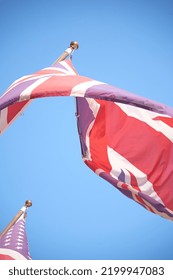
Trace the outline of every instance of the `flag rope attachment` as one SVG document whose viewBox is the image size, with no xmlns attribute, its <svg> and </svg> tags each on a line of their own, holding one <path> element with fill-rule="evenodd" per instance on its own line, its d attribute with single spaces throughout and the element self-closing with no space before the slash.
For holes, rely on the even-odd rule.
<svg viewBox="0 0 173 280">
<path fill-rule="evenodd" d="M 6 227 L 1 233 L 0 236 L 0 238 L 3 238 L 1 237 L 7 233 L 7 232 L 16 222 L 22 215 L 22 214 L 26 214 L 26 212 L 27 208 L 32 206 L 32 201 L 30 200 L 26 200 L 25 204 L 16 215 L 9 223 Z"/>
<path fill-rule="evenodd" d="M 70 45 L 53 64 L 55 64 L 64 60 L 70 55 L 70 59 L 72 56 L 73 52 L 79 48 L 79 45 L 77 41 L 72 41 L 70 44 Z"/>
</svg>

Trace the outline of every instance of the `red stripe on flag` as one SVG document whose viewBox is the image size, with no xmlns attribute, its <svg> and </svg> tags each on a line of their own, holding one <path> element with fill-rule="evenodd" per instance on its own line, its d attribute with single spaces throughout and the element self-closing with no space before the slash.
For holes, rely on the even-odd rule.
<svg viewBox="0 0 173 280">
<path fill-rule="evenodd" d="M 128 171 L 130 174 L 131 179 L 131 183 L 130 183 L 132 187 L 133 185 L 133 189 L 134 188 L 139 191 L 140 191 L 140 187 L 139 189 L 138 184 L 135 176 L 128 170 Z"/>
<path fill-rule="evenodd" d="M 144 199 L 142 199 L 139 195 L 135 194 L 136 199 L 138 202 L 139 203 L 144 206 L 150 211 L 153 213 L 155 213 L 151 207 L 146 203 Z"/>
<path fill-rule="evenodd" d="M 168 126 L 173 127 L 173 122 L 172 118 L 160 116 L 156 117 L 152 119 L 155 120 L 161 121 L 168 125 Z"/>
<path fill-rule="evenodd" d="M 14 104 L 9 106 L 8 108 L 7 123 L 10 123 L 13 119 L 18 113 L 19 112 L 21 111 L 24 106 L 25 106 L 28 101 L 28 100 L 26 101 L 18 102 Z"/>
<path fill-rule="evenodd" d="M 8 255 L 2 254 L 0 254 L 0 260 L 15 260 L 15 259 Z"/>
<path fill-rule="evenodd" d="M 106 173 L 110 173 L 111 169 L 112 171 L 112 167 L 110 164 L 107 153 L 107 140 L 105 128 L 105 119 L 106 117 L 105 112 L 105 108 L 102 106 L 99 110 L 93 126 L 90 133 L 89 138 L 90 136 L 90 151 L 92 160 L 92 164 L 89 160 L 84 162 L 95 172 L 96 169 L 103 169 Z M 101 101 L 97 102 L 101 104 Z"/>
</svg>

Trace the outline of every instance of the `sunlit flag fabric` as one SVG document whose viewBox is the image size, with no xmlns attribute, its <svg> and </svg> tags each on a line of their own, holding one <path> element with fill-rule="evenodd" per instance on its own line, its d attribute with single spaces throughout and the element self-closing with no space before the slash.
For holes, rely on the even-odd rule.
<svg viewBox="0 0 173 280">
<path fill-rule="evenodd" d="M 70 60 L 66 60 L 41 70 L 31 75 L 22 77 L 11 85 L 0 99 L 0 108 L 1 112 L 0 123 L 0 129 L 2 133 L 8 126 L 23 110 L 34 98 L 57 96 L 72 96 L 76 97 L 77 114 L 76 112 L 79 136 L 81 145 L 82 157 L 87 166 L 92 169 L 95 173 L 109 182 L 128 197 L 139 203 L 148 210 L 165 218 L 173 220 L 173 109 L 165 105 L 139 96 L 129 92 L 107 84 L 77 74 Z"/>
<path fill-rule="evenodd" d="M 7 232 L 7 233 L 3 235 L 0 239 L 0 260 L 31 260 L 31 258 L 29 250 L 28 241 L 25 226 L 25 217 L 24 219 L 25 212 L 17 221 Z"/>
</svg>

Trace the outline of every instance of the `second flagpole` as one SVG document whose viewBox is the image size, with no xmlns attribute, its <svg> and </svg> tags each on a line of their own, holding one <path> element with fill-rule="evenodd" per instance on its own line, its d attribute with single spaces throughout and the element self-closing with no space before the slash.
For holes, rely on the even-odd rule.
<svg viewBox="0 0 173 280">
<path fill-rule="evenodd" d="M 7 232 L 16 222 L 21 216 L 22 216 L 23 212 L 24 214 L 27 208 L 32 206 L 32 201 L 28 200 L 25 202 L 25 204 L 16 215 L 10 222 L 2 232 L 1 231 L 0 238 L 7 233 Z"/>
</svg>

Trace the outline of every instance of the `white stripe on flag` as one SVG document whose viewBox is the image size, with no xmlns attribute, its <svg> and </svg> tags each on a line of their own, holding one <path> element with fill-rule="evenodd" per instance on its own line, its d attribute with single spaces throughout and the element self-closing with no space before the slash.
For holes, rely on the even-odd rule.
<svg viewBox="0 0 173 280">
<path fill-rule="evenodd" d="M 77 85 L 73 87 L 73 88 L 70 95 L 72 96 L 79 97 L 84 97 L 87 90 L 89 88 L 93 86 L 101 84 L 105 84 L 105 83 L 93 80 L 85 82 L 84 82 Z"/>
<path fill-rule="evenodd" d="M 172 128 L 163 122 L 158 120 L 153 120 L 153 118 L 158 117 L 166 117 L 170 118 L 170 116 L 161 114 L 154 112 L 141 108 L 135 107 L 131 105 L 129 105 L 118 103 L 116 101 L 116 105 L 118 105 L 127 115 L 135 118 L 148 124 L 149 126 L 162 133 L 172 142 L 173 142 L 173 128 Z"/>
<path fill-rule="evenodd" d="M 124 172 L 125 176 L 125 183 L 129 184 L 130 180 L 130 172 L 134 175 L 137 181 L 138 185 L 138 186 L 143 193 L 151 197 L 164 205 L 163 201 L 160 198 L 154 190 L 151 182 L 147 180 L 147 175 L 140 170 L 132 164 L 125 158 L 114 150 L 108 146 L 107 147 L 107 151 L 109 160 L 112 167 L 112 169 L 110 173 L 112 177 L 118 179 L 118 178 L 122 171 Z"/>
<path fill-rule="evenodd" d="M 48 77 L 40 78 L 40 79 L 36 81 L 25 89 L 25 91 L 24 89 L 20 95 L 20 99 L 19 101 L 29 100 L 30 98 L 30 96 L 33 90 L 40 85 L 50 78 L 48 75 Z"/>
<path fill-rule="evenodd" d="M 95 118 L 96 118 L 97 115 L 100 107 L 100 104 L 93 99 L 91 98 L 86 98 L 86 100 L 88 103 L 89 107 L 92 111 Z"/>
<path fill-rule="evenodd" d="M 26 260 L 26 259 L 23 255 L 16 251 L 10 249 L 0 248 L 0 254 L 9 256 L 16 260 Z"/>
<path fill-rule="evenodd" d="M 8 108 L 7 106 L 5 109 L 4 107 L 4 109 L 0 111 L 0 135 L 2 133 L 8 124 L 7 123 Z"/>
<path fill-rule="evenodd" d="M 7 128 L 18 116 L 22 114 L 25 109 L 32 101 L 33 100 L 28 100 L 24 106 L 19 110 L 11 120 L 11 121 L 8 122 L 7 120 L 8 118 L 8 107 L 7 107 L 4 109 L 0 111 L 0 134 L 2 134 Z"/>
<path fill-rule="evenodd" d="M 73 70 L 73 74 L 70 74 L 69 71 L 66 70 L 61 68 L 55 67 L 51 66 L 53 67 L 48 67 L 41 70 L 41 71 L 45 71 L 46 70 L 50 71 L 50 70 L 54 72 L 47 74 L 44 75 L 54 75 L 52 76 L 57 75 L 61 75 L 59 76 L 63 75 L 74 75 L 74 71 Z"/>
<path fill-rule="evenodd" d="M 87 129 L 86 134 L 86 139 L 85 139 L 87 147 L 87 154 L 83 158 L 84 162 L 86 160 L 91 160 L 90 145 L 90 131 L 92 130 L 95 120 L 95 118 L 90 124 Z M 95 100 L 90 98 L 86 98 L 86 100 L 88 103 L 89 107 L 92 111 L 93 112 L 93 116 L 96 118 L 98 112 L 100 107 L 100 103 L 99 105 Z"/>
<path fill-rule="evenodd" d="M 63 72 L 68 74 L 69 75 L 77 75 L 75 71 L 71 68 L 65 60 L 58 63 L 62 64 L 66 69 L 67 70 L 63 69 L 65 70 L 60 70 Z"/>
</svg>

